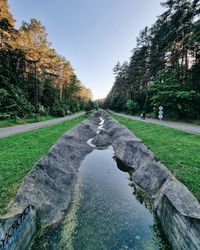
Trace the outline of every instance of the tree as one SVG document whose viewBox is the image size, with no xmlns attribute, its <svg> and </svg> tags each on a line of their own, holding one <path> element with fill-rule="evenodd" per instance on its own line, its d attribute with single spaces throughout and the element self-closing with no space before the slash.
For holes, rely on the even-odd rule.
<svg viewBox="0 0 200 250">
<path fill-rule="evenodd" d="M 200 14 L 200 6 L 198 0 L 167 0 L 161 4 L 165 9 L 163 13 L 159 16 L 157 20 L 150 28 L 146 27 L 142 30 L 136 40 L 136 46 L 132 51 L 130 62 L 124 67 L 118 62 L 114 69 L 115 81 L 113 86 L 105 101 L 104 105 L 109 108 L 120 111 L 130 111 L 137 107 L 137 111 L 153 112 L 153 108 L 161 104 L 166 107 L 168 116 L 185 117 L 191 117 L 195 118 L 200 116 L 199 102 L 200 86 Z"/>
<path fill-rule="evenodd" d="M 15 22 L 9 9 L 7 0 L 2 0 L 0 3 L 0 96 L 0 117 L 23 117 L 30 116 L 35 112 L 38 114 L 46 112 L 55 115 L 65 115 L 69 109 L 74 112 L 84 108 L 84 106 L 91 98 L 91 91 L 85 88 L 75 74 L 70 62 L 62 56 L 58 55 L 56 51 L 52 48 L 50 43 L 48 42 L 46 29 L 41 22 L 35 19 L 31 19 L 30 22 L 23 22 L 21 27 L 18 30 L 14 28 Z"/>
<path fill-rule="evenodd" d="M 15 32 L 14 28 L 15 22 L 15 21 L 9 9 L 8 1 L 6 0 L 1 0 L 0 3 L 0 48 L 3 48 L 4 46 L 11 45 L 9 44 Z"/>
</svg>

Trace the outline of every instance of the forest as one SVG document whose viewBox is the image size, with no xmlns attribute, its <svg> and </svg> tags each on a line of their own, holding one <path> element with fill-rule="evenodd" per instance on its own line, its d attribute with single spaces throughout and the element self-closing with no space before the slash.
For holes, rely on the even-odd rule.
<svg viewBox="0 0 200 250">
<path fill-rule="evenodd" d="M 129 61 L 122 63 L 117 63 L 113 70 L 115 77 L 115 81 L 113 86 L 104 103 L 104 107 L 117 111 L 137 114 L 144 112 L 154 117 L 157 116 L 159 105 L 164 106 L 164 113 L 165 117 L 178 119 L 187 118 L 200 119 L 200 17 L 200 4 L 199 0 L 168 0 L 161 3 L 164 9 L 164 13 L 159 16 L 154 24 L 150 27 L 145 27 L 140 33 L 136 41 L 136 47 L 132 50 L 132 54 Z"/>
<path fill-rule="evenodd" d="M 47 32 L 41 22 L 35 19 L 31 19 L 30 22 L 23 22 L 19 29 L 14 28 L 16 22 L 11 13 L 7 0 L 1 0 L 0 3 L 0 120 L 4 119 L 29 118 L 39 115 L 49 114 L 55 116 L 65 116 L 66 114 L 75 112 L 86 109 L 91 105 L 92 94 L 90 89 L 86 88 L 77 77 L 70 63 L 65 57 L 58 55 L 55 49 L 53 49 L 47 38 Z"/>
</svg>

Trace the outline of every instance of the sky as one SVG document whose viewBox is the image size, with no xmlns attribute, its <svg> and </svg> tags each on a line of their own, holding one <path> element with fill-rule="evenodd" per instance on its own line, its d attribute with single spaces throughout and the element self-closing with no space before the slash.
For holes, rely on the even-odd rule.
<svg viewBox="0 0 200 250">
<path fill-rule="evenodd" d="M 48 35 L 48 39 L 59 54 L 64 56 L 71 62 L 76 74 L 83 84 L 91 89 L 93 94 L 94 99 L 105 98 L 114 83 L 113 68 L 119 60 L 122 63 L 129 60 L 132 50 L 136 44 L 136 38 L 141 30 L 146 26 L 151 26 L 156 20 L 158 16 L 164 11 L 160 4 L 160 0 L 55 0 L 8 0 L 13 15 L 17 22 L 17 28 L 21 25 L 22 21 L 28 21 L 32 18 L 39 19 L 46 28 Z"/>
</svg>

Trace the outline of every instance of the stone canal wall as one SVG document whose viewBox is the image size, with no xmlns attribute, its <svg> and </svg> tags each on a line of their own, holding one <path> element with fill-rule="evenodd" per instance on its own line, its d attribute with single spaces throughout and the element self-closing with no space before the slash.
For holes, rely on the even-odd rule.
<svg viewBox="0 0 200 250">
<path fill-rule="evenodd" d="M 200 207 L 199 203 L 183 184 L 179 182 L 165 166 L 156 160 L 152 152 L 133 134 L 126 128 L 113 119 L 104 111 L 99 111 L 94 114 L 88 119 L 68 132 L 64 134 L 42 159 L 38 161 L 32 169 L 23 180 L 19 190 L 16 196 L 9 205 L 8 209 L 9 213 L 0 219 L 0 249 L 6 250 L 27 249 L 29 245 L 36 228 L 36 213 L 41 222 L 41 227 L 46 227 L 60 221 L 69 205 L 76 180 L 79 167 L 85 156 L 93 150 L 86 141 L 94 137 L 92 143 L 102 147 L 112 144 L 116 157 L 132 169 L 132 179 L 137 187 L 147 194 L 158 217 L 165 233 L 172 245 L 173 249 L 182 250 L 200 250 Z M 96 134 L 101 115 L 104 119 L 104 127 Z M 30 212 L 24 218 L 22 215 L 30 203 Z M 20 217 L 22 222 L 17 222 Z"/>
<path fill-rule="evenodd" d="M 9 207 L 10 211 L 18 210 L 19 207 L 23 208 L 30 204 L 34 206 L 43 226 L 47 226 L 57 222 L 61 219 L 71 200 L 71 197 L 76 179 L 78 170 L 83 159 L 88 153 L 92 152 L 92 148 L 87 143 L 88 139 L 95 136 L 99 120 L 99 116 L 95 114 L 88 119 L 82 122 L 77 126 L 66 133 L 59 139 L 57 143 L 53 145 L 49 151 L 42 159 L 38 161 L 30 172 L 26 176 L 23 180 L 19 190 L 16 196 L 11 203 Z"/>
<path fill-rule="evenodd" d="M 156 160 L 152 152 L 133 134 L 125 127 L 109 116 L 106 112 L 102 111 L 102 115 L 105 120 L 104 125 L 105 131 L 101 133 L 106 133 L 110 138 L 116 155 L 120 160 L 133 169 L 132 175 L 132 179 L 138 188 L 145 192 L 150 199 L 155 212 L 169 241 L 172 245 L 173 249 L 180 250 L 200 250 L 200 205 L 196 199 L 183 184 L 179 182 L 165 166 Z"/>
<path fill-rule="evenodd" d="M 8 209 L 9 213 L 0 219 L 0 250 L 19 250 L 28 249 L 29 244 L 36 229 L 36 213 L 37 215 L 37 220 L 39 220 L 42 228 L 44 228 L 60 221 L 62 218 L 69 205 L 76 180 L 79 167 L 85 156 L 93 150 L 91 146 L 88 145 L 87 141 L 96 135 L 97 128 L 100 121 L 98 114 L 93 114 L 90 118 L 84 121 L 66 133 L 58 140 L 56 144 L 52 146 L 48 153 L 38 161 L 29 173 L 25 177 L 23 180 L 15 198 L 10 202 Z M 18 230 L 13 229 L 17 224 L 18 219 L 29 204 L 31 204 L 31 210 L 17 229 Z"/>
</svg>

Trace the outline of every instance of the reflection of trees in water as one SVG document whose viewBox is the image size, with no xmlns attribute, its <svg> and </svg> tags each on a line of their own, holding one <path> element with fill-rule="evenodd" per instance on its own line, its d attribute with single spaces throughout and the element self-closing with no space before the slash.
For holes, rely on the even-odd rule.
<svg viewBox="0 0 200 250">
<path fill-rule="evenodd" d="M 145 246 L 145 249 L 155 249 L 155 243 L 157 243 L 159 247 L 159 249 L 166 250 L 170 250 L 172 249 L 165 235 L 161 225 L 156 215 L 153 211 L 153 207 L 152 202 L 145 193 L 145 192 L 140 189 L 132 180 L 132 174 L 134 170 L 134 169 L 126 165 L 125 163 L 115 156 L 113 158 L 116 162 L 119 169 L 124 172 L 128 172 L 129 176 L 129 184 L 133 189 L 133 194 L 138 202 L 143 205 L 153 214 L 154 218 L 154 223 L 150 228 L 152 232 L 153 238 L 152 236 L 152 241 Z"/>
<path fill-rule="evenodd" d="M 150 228 L 152 232 L 153 238 L 152 236 L 152 241 L 157 243 L 160 249 L 165 250 L 172 250 L 172 248 L 162 228 L 161 224 L 158 219 L 155 213 L 154 216 L 154 223 Z"/>
<path fill-rule="evenodd" d="M 133 194 L 136 198 L 139 203 L 145 206 L 153 215 L 154 219 L 154 223 L 150 228 L 152 232 L 153 238 L 152 236 L 152 241 L 149 246 L 146 246 L 146 249 L 153 249 L 153 245 L 155 248 L 155 244 L 156 242 L 159 247 L 159 249 L 166 250 L 170 250 L 172 249 L 168 240 L 156 215 L 153 210 L 153 206 L 151 201 L 148 197 L 138 186 L 134 184 L 131 177 L 131 173 L 129 173 L 129 178 L 130 182 L 129 184 L 132 188 L 133 186 Z"/>
<path fill-rule="evenodd" d="M 151 201 L 145 193 L 145 192 L 140 189 L 137 185 L 133 183 L 131 176 L 130 174 L 130 179 L 128 179 L 132 182 L 130 184 L 133 188 L 133 194 L 139 202 L 141 204 L 145 206 L 151 213 L 153 212 L 153 208 L 152 203 Z"/>
<path fill-rule="evenodd" d="M 152 232 L 153 237 L 152 237 L 152 247 L 156 245 L 154 244 L 157 243 L 160 249 L 165 250 L 170 250 L 172 249 L 162 228 L 161 224 L 158 219 L 156 215 L 153 210 L 153 207 L 152 202 L 144 192 L 137 186 L 133 183 L 131 176 L 131 174 L 129 174 L 129 178 L 130 182 L 129 185 L 133 187 L 133 194 L 140 203 L 141 204 L 145 206 L 153 215 L 154 219 L 154 223 L 150 228 Z M 151 246 L 147 246 L 147 250 L 152 248 L 148 248 L 149 247 L 151 247 Z"/>
<path fill-rule="evenodd" d="M 131 167 L 129 166 L 128 166 L 122 161 L 117 157 L 115 156 L 113 156 L 113 159 L 116 161 L 117 165 L 117 166 L 121 171 L 131 173 L 135 170 Z"/>
</svg>

